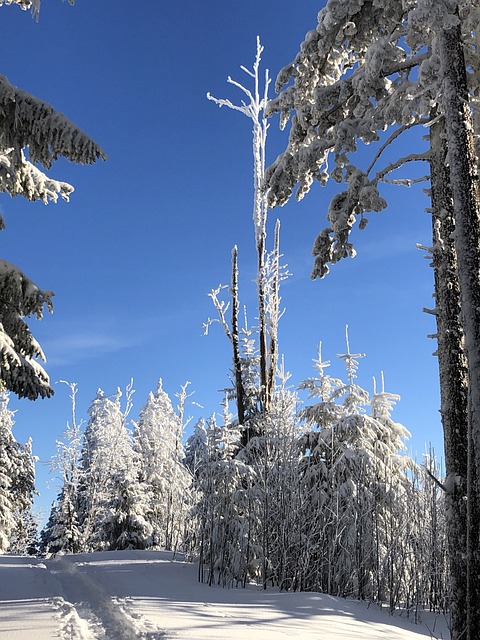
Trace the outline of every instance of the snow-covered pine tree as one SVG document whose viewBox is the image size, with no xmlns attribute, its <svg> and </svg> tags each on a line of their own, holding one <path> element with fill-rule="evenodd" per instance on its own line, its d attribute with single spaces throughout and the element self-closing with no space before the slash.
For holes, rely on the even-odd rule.
<svg viewBox="0 0 480 640">
<path fill-rule="evenodd" d="M 82 530 L 83 542 L 83 551 L 90 551 L 95 549 L 94 539 L 97 528 L 97 518 L 100 518 L 101 504 L 108 497 L 110 486 L 110 479 L 117 435 L 115 431 L 119 430 L 122 423 L 118 392 L 113 400 L 105 396 L 104 391 L 98 388 L 96 396 L 88 410 L 89 420 L 83 438 L 80 465 L 81 470 L 78 491 L 78 505 L 79 523 Z"/>
<path fill-rule="evenodd" d="M 283 590 L 300 588 L 298 578 L 300 560 L 302 553 L 301 529 L 303 512 L 302 508 L 300 463 L 302 458 L 297 417 L 297 395 L 288 388 L 289 375 L 281 364 L 278 373 L 279 384 L 273 393 L 270 411 L 261 418 L 260 435 L 254 436 L 238 454 L 237 459 L 246 463 L 249 473 L 242 481 L 249 510 L 243 509 L 248 525 L 249 546 L 246 550 L 251 554 L 245 558 L 245 564 L 249 569 L 249 579 L 255 578 L 265 588 L 269 585 L 279 586 Z"/>
<path fill-rule="evenodd" d="M 143 518 L 142 509 L 146 508 L 138 498 L 138 489 L 136 485 L 136 470 L 133 453 L 131 439 L 126 426 L 126 418 L 131 407 L 132 384 L 127 387 L 127 407 L 122 411 L 120 399 L 122 394 L 119 388 L 113 397 L 107 397 L 100 388 L 88 412 L 90 417 L 84 434 L 80 466 L 81 470 L 78 488 L 78 506 L 79 522 L 82 532 L 84 550 L 92 550 L 125 548 L 125 540 L 129 540 L 129 544 L 134 540 L 143 547 L 145 542 L 139 543 L 141 537 L 148 538 L 150 531 Z M 131 527 L 132 538 L 128 538 Z"/>
<path fill-rule="evenodd" d="M 67 426 L 61 441 L 57 441 L 57 452 L 51 463 L 51 470 L 59 473 L 61 486 L 57 499 L 52 506 L 49 519 L 41 534 L 41 546 L 44 553 L 50 552 L 55 553 L 62 550 L 72 553 L 78 553 L 82 548 L 82 534 L 79 527 L 78 514 L 78 493 L 81 470 L 80 465 L 82 434 L 81 429 L 83 421 L 77 422 L 76 413 L 76 406 L 77 384 L 61 381 L 69 387 L 71 404 L 71 421 L 67 422 Z"/>
<path fill-rule="evenodd" d="M 199 524 L 199 529 L 197 539 L 199 563 L 199 579 L 211 585 L 216 583 L 226 586 L 244 584 L 250 575 L 258 570 L 259 563 L 255 560 L 248 525 L 249 502 L 246 489 L 251 469 L 236 457 L 239 449 L 240 433 L 228 421 L 222 425 L 217 424 L 216 418 L 213 414 L 207 422 L 207 446 L 205 458 L 199 465 L 194 487 L 199 492 L 199 498 L 193 512 Z"/>
<path fill-rule="evenodd" d="M 125 451 L 122 463 L 112 475 L 111 482 L 112 486 L 111 495 L 106 503 L 108 516 L 102 520 L 102 539 L 108 541 L 110 550 L 143 549 L 150 547 L 153 531 L 153 527 L 148 518 L 148 504 L 142 485 L 138 479 L 138 469 L 141 462 L 130 446 Z"/>
<path fill-rule="evenodd" d="M 106 157 L 100 147 L 61 113 L 55 110 L 52 106 L 12 85 L 5 76 L 0 76 L 0 190 L 13 196 L 20 195 L 32 201 L 56 202 L 59 196 L 67 201 L 74 188 L 69 184 L 50 178 L 38 168 L 39 163 L 49 170 L 53 161 L 61 157 L 83 164 L 89 164 Z M 39 362 L 46 360 L 42 349 L 31 333 L 24 319 L 30 316 L 41 318 L 45 307 L 52 312 L 52 292 L 39 289 L 19 268 L 5 261 L 0 262 L 0 378 L 9 390 L 21 397 L 32 399 L 51 396 L 53 392 L 47 374 Z M 3 0 L 0 4 L 16 4 L 22 9 L 39 10 L 40 0 Z M 0 230 L 6 227 L 0 217 Z"/>
<path fill-rule="evenodd" d="M 18 555 L 37 555 L 39 551 L 40 543 L 38 524 L 38 518 L 31 509 L 24 510 L 17 514 L 17 523 L 11 534 L 9 552 Z"/>
<path fill-rule="evenodd" d="M 17 444 L 12 434 L 13 418 L 13 412 L 8 409 L 8 395 L 2 391 L 0 398 L 0 553 L 4 553 L 9 549 L 11 531 L 16 527 L 15 513 L 16 505 L 12 488 L 13 480 L 18 462 L 18 451 Z"/>
<path fill-rule="evenodd" d="M 382 601 L 386 595 L 399 598 L 401 584 L 392 584 L 393 565 L 402 554 L 392 555 L 392 545 L 400 537 L 403 514 L 408 511 L 406 498 L 409 485 L 406 472 L 412 464 L 407 456 L 399 455 L 409 434 L 407 430 L 390 418 L 391 405 L 398 397 L 383 390 L 370 400 L 368 393 L 356 383 L 358 361 L 362 354 L 351 354 L 347 340 L 347 352 L 338 356 L 346 363 L 347 383 L 329 376 L 324 372 L 330 363 L 319 357 L 314 363 L 319 375 L 303 382 L 299 388 L 307 389 L 311 398 L 318 398 L 318 402 L 303 409 L 300 416 L 312 426 L 302 439 L 305 455 L 303 474 L 305 497 L 305 508 L 303 537 L 307 542 L 304 552 L 304 569 L 301 588 L 320 590 L 337 595 L 348 595 Z M 371 415 L 366 415 L 366 408 L 371 404 Z"/>
<path fill-rule="evenodd" d="M 46 554 L 64 551 L 71 553 L 77 553 L 83 550 L 83 536 L 79 525 L 77 511 L 78 507 L 76 501 L 71 500 L 73 496 L 71 496 L 68 485 L 61 488 L 56 499 L 51 508 L 48 520 L 40 534 L 40 546 L 42 553 Z"/>
<path fill-rule="evenodd" d="M 133 445 L 138 461 L 139 485 L 145 496 L 146 506 L 145 515 L 153 528 L 151 546 L 158 548 L 177 549 L 182 546 L 186 515 L 189 508 L 189 491 L 191 476 L 184 462 L 185 455 L 183 450 L 182 437 L 185 425 L 184 418 L 185 403 L 189 395 L 186 391 L 188 383 L 182 387 L 179 397 L 179 406 L 176 412 L 168 395 L 164 390 L 161 378 L 155 392 L 150 392 L 146 403 L 140 413 L 139 419 L 134 428 Z"/>
<path fill-rule="evenodd" d="M 214 565 L 212 549 L 212 538 L 214 511 L 214 471 L 213 467 L 214 451 L 212 432 L 217 429 L 214 415 L 205 425 L 201 421 L 196 427 L 193 435 L 186 441 L 186 464 L 192 474 L 195 499 L 189 517 L 195 524 L 195 535 L 189 541 L 189 548 L 198 559 L 199 565 L 198 578 L 200 582 L 206 582 L 205 571 L 209 572 L 209 583 L 213 582 L 213 571 Z M 194 455 L 189 454 L 193 447 Z M 199 443 L 198 448 L 194 443 Z"/>
<path fill-rule="evenodd" d="M 451 541 L 453 638 L 479 636 L 480 584 L 473 576 L 479 575 L 479 561 L 473 550 L 478 547 L 477 502 L 470 494 L 468 524 L 457 495 L 466 494 L 467 440 L 472 437 L 472 462 L 470 466 L 470 484 L 477 492 L 480 463 L 480 387 L 478 357 L 480 338 L 480 248 L 480 225 L 477 165 L 472 130 L 472 110 L 478 103 L 478 31 L 480 12 L 477 2 L 414 0 L 407 2 L 354 2 L 329 0 L 318 15 L 318 26 L 308 33 L 295 60 L 278 74 L 277 91 L 293 78 L 293 82 L 267 108 L 267 112 L 281 111 L 283 126 L 294 109 L 289 145 L 266 174 L 270 205 L 286 203 L 298 183 L 297 197 L 302 198 L 316 179 L 323 184 L 331 177 L 349 183 L 346 191 L 333 198 L 328 211 L 329 226 L 318 235 L 313 250 L 315 261 L 312 278 L 328 273 L 328 264 L 355 253 L 348 236 L 358 218 L 362 229 L 366 224 L 364 212 L 381 210 L 386 205 L 377 188 L 395 170 L 412 160 L 430 160 L 434 222 L 434 270 L 442 270 L 442 276 L 436 275 L 437 316 L 443 423 L 445 434 L 447 475 L 451 478 L 453 508 L 449 509 L 449 537 Z M 424 153 L 420 142 L 417 152 L 394 161 L 380 169 L 376 168 L 390 144 L 406 131 L 423 124 L 431 127 L 430 154 Z M 466 423 L 465 384 L 448 385 L 455 374 L 453 361 L 445 355 L 450 347 L 452 355 L 462 351 L 462 337 L 458 338 L 457 303 L 445 288 L 450 286 L 458 295 L 466 349 L 466 365 L 470 381 L 471 430 Z M 378 150 L 366 171 L 352 165 L 349 155 L 357 150 L 358 140 L 367 143 L 379 141 Z M 447 206 L 456 233 L 439 231 L 440 213 L 445 200 L 438 206 L 442 185 L 448 185 Z M 413 181 L 393 179 L 393 183 L 410 185 Z M 454 238 L 454 256 L 448 246 L 450 237 Z M 328 168 L 329 155 L 333 155 L 333 171 Z M 456 364 L 462 372 L 466 366 L 457 359 Z M 453 346 L 445 331 L 457 341 Z"/>
<path fill-rule="evenodd" d="M 207 445 L 207 436 L 206 423 L 204 418 L 200 418 L 194 426 L 192 435 L 186 440 L 184 450 L 185 455 L 184 462 L 185 465 L 193 477 L 197 475 L 199 466 L 206 459 Z"/>
<path fill-rule="evenodd" d="M 31 439 L 24 446 L 17 442 L 12 433 L 14 413 L 8 408 L 9 396 L 8 392 L 2 391 L 0 395 L 0 554 L 10 549 L 13 543 L 15 549 L 22 547 L 22 540 L 29 536 L 26 524 L 30 518 L 35 490 L 35 466 L 36 458 L 32 453 Z"/>
</svg>

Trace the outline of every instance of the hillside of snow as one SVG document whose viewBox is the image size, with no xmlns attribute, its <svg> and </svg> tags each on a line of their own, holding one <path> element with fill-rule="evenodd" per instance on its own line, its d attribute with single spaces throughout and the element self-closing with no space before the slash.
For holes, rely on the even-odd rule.
<svg viewBox="0 0 480 640">
<path fill-rule="evenodd" d="M 279 640 L 288 637 L 309 640 L 419 640 L 426 638 L 450 639 L 444 617 L 422 613 L 423 625 L 416 625 L 404 616 L 390 616 L 376 606 L 315 593 L 281 593 L 252 586 L 245 589 L 211 587 L 197 582 L 197 567 L 168 552 L 136 551 L 119 551 L 55 557 L 50 559 L 0 555 L 0 638 L 7 640 L 49 640 L 56 638 L 67 640 L 155 640 L 171 638 L 177 640 Z"/>
</svg>

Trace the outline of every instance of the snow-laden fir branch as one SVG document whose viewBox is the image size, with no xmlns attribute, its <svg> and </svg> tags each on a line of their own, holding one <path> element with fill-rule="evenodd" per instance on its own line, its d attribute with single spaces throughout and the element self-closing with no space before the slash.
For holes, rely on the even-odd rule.
<svg viewBox="0 0 480 640">
<path fill-rule="evenodd" d="M 0 75 L 0 141 L 2 148 L 7 149 L 12 148 L 17 149 L 28 148 L 31 161 L 35 163 L 39 162 L 47 168 L 51 167 L 52 161 L 62 156 L 74 162 L 82 164 L 90 164 L 101 158 L 105 159 L 105 155 L 101 148 L 61 113 L 57 112 L 51 105 L 19 89 L 10 83 L 6 77 Z"/>
<path fill-rule="evenodd" d="M 101 148 L 73 123 L 47 103 L 16 87 L 0 74 L 0 192 L 5 192 L 13 196 L 21 195 L 29 200 L 41 200 L 46 204 L 50 201 L 56 202 L 59 197 L 67 201 L 73 190 L 72 185 L 50 178 L 35 165 L 40 164 L 49 169 L 54 161 L 61 157 L 77 163 L 89 164 L 106 157 Z M 31 334 L 23 318 L 33 315 L 41 319 L 44 306 L 52 312 L 52 292 L 42 291 L 17 268 L 0 260 L 0 377 L 9 389 L 21 397 L 35 398 L 53 395 L 47 374 L 34 359 L 46 360 L 38 343 Z M 38 15 L 40 0 L 0 0 L 0 6 L 15 4 L 24 10 L 31 9 L 34 15 Z M 0 230 L 4 229 L 4 222 L 0 217 Z"/>
<path fill-rule="evenodd" d="M 452 17 L 443 4 L 421 1 L 408 3 L 380 1 L 375 3 L 330 2 L 319 12 L 317 28 L 308 32 L 295 59 L 280 72 L 277 82 L 278 96 L 269 102 L 266 111 L 268 116 L 280 112 L 282 128 L 293 110 L 294 112 L 287 148 L 267 170 L 265 179 L 269 206 L 283 205 L 288 201 L 297 185 L 296 198 L 301 199 L 316 181 L 324 185 L 330 177 L 339 182 L 349 182 L 354 171 L 349 156 L 357 150 L 358 140 L 368 144 L 380 141 L 379 132 L 395 126 L 395 130 L 380 147 L 364 176 L 368 176 L 382 154 L 403 132 L 419 124 L 430 125 L 435 106 L 441 107 L 442 89 L 439 83 L 440 59 L 435 42 L 436 30 L 443 28 Z M 373 187 L 380 180 L 393 184 L 411 186 L 417 179 L 385 179 L 388 169 L 376 175 L 369 188 L 365 182 L 362 199 L 356 204 L 350 185 L 348 197 L 340 196 L 351 205 L 341 214 L 345 224 L 334 222 L 331 215 L 339 203 L 338 197 L 329 209 L 328 221 L 337 228 L 334 244 L 329 246 L 327 230 L 318 235 L 315 246 L 325 242 L 327 262 L 329 253 L 335 261 L 347 255 L 354 255 L 354 249 L 347 241 L 355 215 L 362 217 L 369 199 L 377 212 L 385 206 Z M 478 31 L 479 10 L 468 2 L 469 8 L 462 20 L 462 34 L 465 39 L 465 53 L 469 70 L 478 68 L 478 49 L 471 34 Z M 470 95 L 474 96 L 478 89 L 480 75 L 468 73 Z M 312 277 L 322 276 L 329 270 L 320 258 L 314 265 Z M 291 79 L 294 84 L 286 86 Z"/>
</svg>

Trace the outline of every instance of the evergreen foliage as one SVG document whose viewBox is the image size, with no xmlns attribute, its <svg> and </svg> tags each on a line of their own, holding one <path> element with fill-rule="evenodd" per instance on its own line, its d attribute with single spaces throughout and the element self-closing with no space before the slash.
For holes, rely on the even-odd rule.
<svg viewBox="0 0 480 640">
<path fill-rule="evenodd" d="M 14 413 L 8 408 L 9 396 L 4 390 L 0 394 L 0 553 L 4 553 L 9 550 L 13 552 L 28 546 L 32 540 L 32 531 L 35 527 L 31 514 L 31 509 L 35 492 L 35 458 L 32 453 L 31 439 L 24 446 L 17 442 L 12 433 Z"/>
<path fill-rule="evenodd" d="M 38 163 L 49 170 L 53 162 L 61 157 L 80 164 L 90 164 L 101 158 L 107 158 L 100 147 L 75 125 L 50 105 L 11 84 L 6 77 L 0 75 L 0 191 L 13 196 L 21 195 L 31 201 L 56 202 L 59 196 L 67 201 L 74 189 L 71 185 L 50 178 L 38 168 Z M 53 394 L 48 375 L 38 361 L 46 361 L 42 349 L 32 335 L 24 318 L 31 316 L 41 319 L 45 308 L 52 313 L 52 292 L 41 290 L 16 265 L 0 260 L 0 378 L 7 388 L 20 397 L 32 399 L 49 397 Z M 0 6 L 14 4 L 38 14 L 41 0 L 1 0 Z M 0 215 L 0 231 L 6 227 Z"/>
<path fill-rule="evenodd" d="M 146 514 L 152 528 L 151 546 L 175 550 L 181 545 L 190 485 L 190 474 L 184 463 L 185 459 L 182 442 L 184 405 L 187 397 L 185 385 L 182 389 L 178 414 L 174 409 L 168 395 L 163 389 L 162 380 L 159 380 L 156 391 L 149 394 L 146 404 L 141 410 L 139 420 L 135 427 L 133 437 L 133 447 L 139 461 L 139 484 L 147 505 Z"/>
<path fill-rule="evenodd" d="M 478 37 L 480 9 L 476 1 L 443 0 L 371 1 L 329 0 L 318 14 L 316 27 L 307 33 L 296 58 L 279 73 L 276 87 L 279 95 L 267 105 L 267 115 L 279 112 L 282 128 L 293 114 L 287 148 L 266 171 L 265 186 L 270 207 L 287 203 L 296 188 L 296 198 L 301 200 L 315 182 L 325 185 L 330 178 L 345 185 L 345 190 L 332 198 L 327 213 L 327 224 L 314 241 L 312 278 L 325 277 L 331 264 L 356 255 L 350 236 L 357 222 L 360 230 L 367 225 L 366 212 L 379 212 L 388 205 L 380 192 L 381 183 L 409 186 L 415 182 L 430 179 L 433 239 L 431 250 L 435 279 L 436 315 L 442 422 L 444 431 L 447 481 L 447 522 L 451 568 L 452 639 L 475 640 L 480 634 L 480 558 L 479 549 L 480 459 L 480 197 L 478 182 L 478 122 L 479 76 Z M 409 155 L 386 160 L 388 151 L 406 131 L 421 132 L 424 126 L 430 130 L 428 149 L 420 132 Z M 397 170 L 415 161 L 428 162 L 431 176 L 404 177 Z M 361 167 L 351 159 L 362 142 L 374 149 L 369 166 Z"/>
</svg>

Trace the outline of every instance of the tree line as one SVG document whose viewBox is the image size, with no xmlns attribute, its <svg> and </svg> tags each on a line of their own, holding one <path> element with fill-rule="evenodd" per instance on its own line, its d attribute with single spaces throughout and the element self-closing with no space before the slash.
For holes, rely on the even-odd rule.
<svg viewBox="0 0 480 640">
<path fill-rule="evenodd" d="M 345 364 L 345 379 L 329 376 L 330 362 L 317 355 L 314 375 L 292 388 L 289 375 L 280 369 L 268 414 L 256 413 L 254 433 L 245 445 L 245 428 L 229 411 L 229 397 L 234 397 L 234 387 L 227 389 L 221 411 L 197 422 L 185 440 L 187 386 L 182 387 L 175 408 L 160 381 L 156 390 L 150 393 L 137 421 L 129 421 L 132 387 L 126 389 L 124 407 L 120 391 L 109 397 L 99 390 L 89 409 L 86 427 L 72 419 L 58 447 L 53 466 L 63 481 L 40 540 L 42 553 L 76 553 L 103 550 L 167 548 L 184 552 L 198 561 L 199 579 L 209 584 L 240 587 L 251 581 L 285 590 L 313 590 L 388 604 L 392 610 L 402 605 L 415 616 L 424 608 L 445 612 L 448 599 L 448 569 L 444 493 L 435 478 L 440 474 L 439 463 L 430 451 L 420 465 L 405 452 L 409 431 L 393 419 L 392 410 L 399 397 L 386 391 L 383 382 L 371 394 L 357 383 L 357 370 L 362 354 L 351 353 L 347 340 L 347 352 L 338 356 Z M 241 353 L 249 365 L 255 396 L 249 404 L 259 403 L 260 374 L 258 354 L 248 355 Z M 73 403 L 77 386 L 70 385 Z"/>
</svg>

